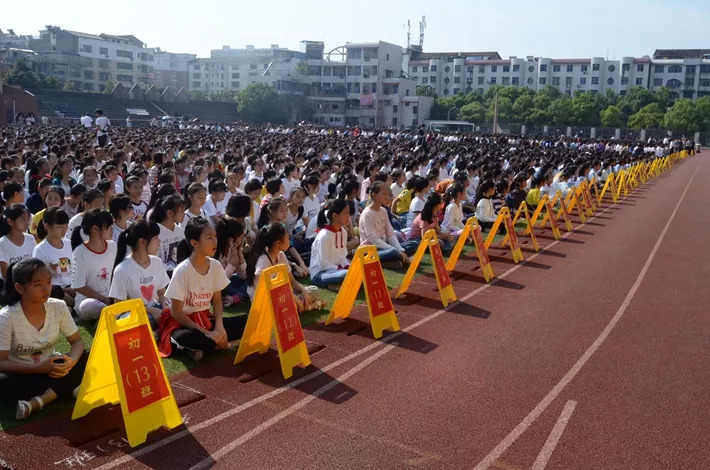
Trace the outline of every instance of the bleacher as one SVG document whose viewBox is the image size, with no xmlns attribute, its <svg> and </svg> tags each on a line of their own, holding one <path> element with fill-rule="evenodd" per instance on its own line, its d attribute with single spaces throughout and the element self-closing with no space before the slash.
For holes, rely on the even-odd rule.
<svg viewBox="0 0 710 470">
<path fill-rule="evenodd" d="M 146 100 L 134 100 L 117 98 L 110 94 L 41 90 L 33 92 L 37 98 L 38 112 L 39 116 L 77 118 L 88 112 L 93 117 L 94 109 L 101 108 L 106 116 L 113 120 L 114 125 L 120 125 L 129 114 L 135 125 L 144 125 L 154 117 L 161 118 L 165 115 L 179 117 L 198 118 L 202 122 L 232 122 L 238 119 L 237 107 L 236 103 L 226 103 L 203 101 L 195 101 L 188 103 L 169 103 L 159 102 L 153 103 Z"/>
</svg>

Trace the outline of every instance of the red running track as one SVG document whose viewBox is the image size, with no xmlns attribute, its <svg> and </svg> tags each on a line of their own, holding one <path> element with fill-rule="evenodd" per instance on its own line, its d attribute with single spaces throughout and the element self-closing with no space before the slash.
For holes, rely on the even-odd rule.
<svg viewBox="0 0 710 470">
<path fill-rule="evenodd" d="M 314 325 L 305 329 L 314 364 L 284 382 L 274 353 L 251 358 L 238 367 L 225 360 L 176 377 L 172 384 L 189 427 L 152 435 L 147 445 L 131 451 L 121 439 L 120 414 L 114 409 L 94 410 L 86 420 L 70 422 L 68 412 L 0 435 L 0 463 L 12 468 L 320 468 L 448 468 L 555 469 L 618 468 L 710 468 L 710 399 L 705 391 L 710 385 L 704 352 L 710 338 L 708 253 L 701 244 L 710 238 L 710 221 L 706 217 L 709 200 L 710 166 L 702 155 L 689 158 L 560 241 L 539 237 L 545 250 L 536 255 L 525 249 L 526 263 L 517 266 L 499 249 L 491 249 L 497 280 L 487 286 L 475 270 L 477 263 L 469 259 L 460 261 L 454 274 L 455 290 L 463 301 L 441 311 L 433 278 L 417 277 L 406 299 L 395 304 L 403 331 L 373 341 L 363 308 L 356 309 L 352 319 L 335 326 Z"/>
</svg>

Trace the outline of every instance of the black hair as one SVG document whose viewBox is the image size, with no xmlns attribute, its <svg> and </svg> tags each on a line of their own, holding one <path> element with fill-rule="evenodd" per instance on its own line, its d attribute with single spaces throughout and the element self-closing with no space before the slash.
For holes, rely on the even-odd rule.
<svg viewBox="0 0 710 470">
<path fill-rule="evenodd" d="M 87 187 L 83 184 L 79 183 L 71 187 L 70 192 L 69 191 L 70 196 L 83 196 L 83 194 L 87 191 Z"/>
<path fill-rule="evenodd" d="M 373 195 L 378 194 L 385 189 L 386 189 L 386 185 L 382 182 L 380 181 L 376 181 L 372 183 L 368 189 L 368 194 L 371 196 L 375 196 Z"/>
<path fill-rule="evenodd" d="M 159 235 L 160 231 L 158 224 L 141 218 L 132 223 L 119 235 L 117 243 L 117 250 L 116 259 L 114 265 L 114 269 L 122 261 L 126 258 L 128 246 L 134 251 L 138 244 L 139 240 L 143 239 L 148 243 L 155 237 Z"/>
<path fill-rule="evenodd" d="M 93 227 L 99 227 L 101 230 L 112 226 L 113 222 L 113 218 L 109 212 L 99 209 L 95 209 L 85 213 L 80 226 L 75 228 L 71 236 L 72 251 L 83 243 L 83 239 L 81 235 L 82 230 L 88 237 Z"/>
<path fill-rule="evenodd" d="M 448 206 L 449 203 L 455 199 L 456 195 L 460 193 L 465 191 L 464 185 L 459 182 L 455 182 L 449 186 L 444 194 L 443 199 L 444 206 Z"/>
<path fill-rule="evenodd" d="M 209 183 L 208 185 L 209 189 L 209 193 L 212 194 L 216 192 L 227 192 L 227 185 L 221 180 L 217 178 L 213 178 Z"/>
<path fill-rule="evenodd" d="M 159 199 L 153 208 L 150 217 L 150 221 L 158 223 L 162 223 L 167 216 L 167 211 L 177 211 L 179 207 L 185 208 L 185 201 L 177 194 L 173 194 Z"/>
<path fill-rule="evenodd" d="M 245 185 L 244 192 L 248 194 L 249 193 L 258 190 L 260 191 L 262 187 L 262 182 L 259 180 L 255 178 L 251 179 L 252 180 L 247 181 Z"/>
<path fill-rule="evenodd" d="M 339 199 L 347 199 L 348 195 L 360 188 L 360 185 L 356 179 L 348 179 L 342 186 L 340 192 L 338 196 Z"/>
<path fill-rule="evenodd" d="M 199 240 L 205 229 L 210 226 L 210 223 L 206 220 L 200 217 L 193 217 L 186 223 L 184 230 L 185 239 L 181 241 L 178 246 L 177 253 L 178 262 L 181 262 L 188 258 L 192 254 L 193 248 L 189 241 L 194 240 Z"/>
<path fill-rule="evenodd" d="M 282 173 L 281 178 L 288 178 L 288 175 L 292 172 L 296 170 L 297 166 L 292 163 L 290 163 L 285 165 Z"/>
<path fill-rule="evenodd" d="M 267 181 L 265 187 L 266 185 L 266 190 L 269 194 L 273 195 L 277 194 L 283 183 L 280 179 L 272 179 L 268 181 Z"/>
<path fill-rule="evenodd" d="M 15 284 L 18 283 L 24 286 L 30 283 L 36 272 L 42 268 L 47 269 L 44 262 L 36 258 L 30 257 L 8 265 L 5 281 L 0 296 L 0 304 L 7 306 L 13 305 L 21 300 L 21 296 L 15 288 Z"/>
<path fill-rule="evenodd" d="M 125 187 L 126 189 L 133 184 L 138 183 L 142 185 L 140 178 L 136 176 L 129 176 L 125 181 Z"/>
<path fill-rule="evenodd" d="M 194 182 L 186 186 L 185 195 L 186 203 L 190 206 L 192 205 L 192 201 L 189 198 L 202 191 L 207 191 L 202 183 Z"/>
<path fill-rule="evenodd" d="M 90 189 L 84 193 L 82 201 L 79 205 L 77 210 L 78 214 L 84 212 L 89 206 L 92 202 L 98 199 L 103 198 L 103 194 L 100 190 L 96 189 Z M 63 194 L 63 190 L 60 186 L 59 188 Z M 51 191 L 55 186 L 49 189 Z"/>
<path fill-rule="evenodd" d="M 158 201 L 168 196 L 176 195 L 176 196 L 180 197 L 179 193 L 174 185 L 170 183 L 160 184 L 157 188 L 157 190 L 152 192 L 151 199 L 147 208 L 151 208 L 155 207 Z"/>
<path fill-rule="evenodd" d="M 130 198 L 125 194 L 119 194 L 112 197 L 109 202 L 109 211 L 111 215 L 114 219 L 119 219 L 121 211 L 129 210 L 132 206 Z"/>
<path fill-rule="evenodd" d="M 508 190 L 509 186 L 507 180 L 503 179 L 497 183 L 496 186 L 496 192 L 501 195 L 504 191 Z"/>
<path fill-rule="evenodd" d="M 429 184 L 429 180 L 426 178 L 418 176 L 415 176 L 414 186 L 413 189 L 415 193 L 417 193 L 423 191 Z"/>
<path fill-rule="evenodd" d="M 26 208 L 23 204 L 12 204 L 4 211 L 0 220 L 0 237 L 7 235 L 11 231 L 11 227 L 8 220 L 16 221 L 20 217 L 25 214 L 30 214 Z"/>
<path fill-rule="evenodd" d="M 8 201 L 17 194 L 23 192 L 23 188 L 21 184 L 13 181 L 6 184 L 2 191 L 2 197 L 4 201 Z"/>
<path fill-rule="evenodd" d="M 271 221 L 271 216 L 280 208 L 282 204 L 286 204 L 286 200 L 280 197 L 276 197 L 267 205 L 263 207 L 260 213 L 259 218 L 257 222 L 257 227 L 261 228 L 272 222 Z"/>
<path fill-rule="evenodd" d="M 349 208 L 349 201 L 342 199 L 333 199 L 328 205 L 328 206 L 320 210 L 317 217 L 317 227 L 320 229 L 324 227 L 327 224 L 331 223 L 334 215 L 342 212 L 345 208 Z"/>
<path fill-rule="evenodd" d="M 103 178 L 97 183 L 96 188 L 102 193 L 106 193 L 114 184 L 112 181 L 106 178 Z"/>
<path fill-rule="evenodd" d="M 217 241 L 218 243 L 216 257 L 219 258 L 219 256 L 226 255 L 228 251 L 228 242 L 229 238 L 235 239 L 244 234 L 245 228 L 242 223 L 233 218 L 223 218 L 217 223 L 215 228 L 217 235 Z"/>
<path fill-rule="evenodd" d="M 69 216 L 61 207 L 53 207 L 45 210 L 42 219 L 37 226 L 37 236 L 41 239 L 46 238 L 47 234 L 46 225 L 67 225 L 69 222 Z"/>
<path fill-rule="evenodd" d="M 268 248 L 289 234 L 285 225 L 281 223 L 272 223 L 261 228 L 258 233 L 247 263 L 247 274 L 246 281 L 249 286 L 253 285 L 255 277 L 255 266 L 258 259 L 261 255 L 265 253 Z"/>
<path fill-rule="evenodd" d="M 439 193 L 434 192 L 428 195 L 425 203 L 420 214 L 421 219 L 428 223 L 432 223 L 434 220 L 434 208 L 441 205 L 442 201 L 441 196 Z"/>
<path fill-rule="evenodd" d="M 478 186 L 476 196 L 476 204 L 483 198 L 485 193 L 489 190 L 493 188 L 495 188 L 495 184 L 493 180 L 489 179 L 484 181 Z"/>
<path fill-rule="evenodd" d="M 308 192 L 309 191 L 309 187 L 314 186 L 318 189 L 320 184 L 318 176 L 312 174 L 303 179 L 301 183 L 301 184 L 304 189 Z"/>
<path fill-rule="evenodd" d="M 250 197 L 245 195 L 233 195 L 227 203 L 226 212 L 227 217 L 238 218 L 247 217 L 251 213 L 252 201 Z"/>
</svg>

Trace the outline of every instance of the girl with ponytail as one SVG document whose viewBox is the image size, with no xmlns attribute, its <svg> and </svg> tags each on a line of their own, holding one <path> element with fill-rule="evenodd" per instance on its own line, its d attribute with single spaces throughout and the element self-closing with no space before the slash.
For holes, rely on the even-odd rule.
<svg viewBox="0 0 710 470">
<path fill-rule="evenodd" d="M 5 306 L 0 312 L 0 397 L 17 402 L 15 419 L 19 421 L 27 419 L 30 415 L 58 398 L 70 398 L 77 393 L 84 374 L 88 356 L 84 351 L 84 344 L 67 306 L 63 301 L 49 298 L 52 286 L 50 272 L 42 261 L 35 258 L 27 258 L 10 265 L 7 270 L 6 282 L 0 296 L 0 304 Z M 65 355 L 58 353 L 54 347 L 60 341 L 60 335 L 65 337 L 71 346 L 70 352 Z"/>
<path fill-rule="evenodd" d="M 45 208 L 39 211 L 32 216 L 30 227 L 30 233 L 35 236 L 35 239 L 38 244 L 43 239 L 46 234 L 46 230 L 42 227 L 42 221 L 45 213 L 48 208 L 57 207 L 61 207 L 63 203 L 65 194 L 63 189 L 59 186 L 50 186 L 45 195 L 44 200 Z"/>
<path fill-rule="evenodd" d="M 312 281 L 316 286 L 338 291 L 347 273 L 349 267 L 347 241 L 348 233 L 346 227 L 350 219 L 349 203 L 342 199 L 335 199 L 330 204 L 328 208 L 321 210 L 318 216 L 318 222 L 319 230 L 311 249 L 311 255 L 309 272 Z"/>
<path fill-rule="evenodd" d="M 165 300 L 164 295 L 170 280 L 161 259 L 156 256 L 160 242 L 159 237 L 160 229 L 157 223 L 148 221 L 144 219 L 138 219 L 118 236 L 116 260 L 110 290 L 109 297 L 115 302 L 139 298 L 143 301 L 153 329 L 157 329 Z M 125 257 L 130 246 L 130 255 Z"/>
<path fill-rule="evenodd" d="M 222 291 L 222 296 L 223 306 L 227 308 L 239 302 L 246 297 L 246 261 L 243 253 L 243 249 L 245 240 L 245 226 L 235 218 L 224 218 L 218 222 L 216 226 L 217 240 L 218 244 L 216 257 L 224 268 L 227 276 L 230 280 L 230 285 Z"/>
<path fill-rule="evenodd" d="M 29 213 L 23 204 L 14 204 L 6 208 L 0 220 L 0 270 L 3 280 L 6 276 L 9 265 L 32 256 L 32 252 L 37 244 L 34 237 L 27 232 L 29 227 Z"/>
<path fill-rule="evenodd" d="M 173 194 L 158 200 L 151 212 L 149 220 L 158 224 L 159 228 L 159 236 L 158 257 L 162 260 L 169 276 L 172 276 L 173 271 L 177 266 L 179 262 L 178 257 L 178 247 L 185 237 L 184 232 L 181 226 L 184 216 L 185 208 L 185 203 L 181 197 L 177 194 Z"/>
<path fill-rule="evenodd" d="M 103 202 L 104 202 L 103 193 L 97 189 L 91 189 L 85 192 L 83 199 L 78 208 L 78 213 L 70 219 L 68 226 L 68 231 L 71 235 L 76 228 L 81 226 L 84 216 L 89 211 L 102 208 Z M 87 241 L 89 237 L 85 237 L 82 241 Z"/>
<path fill-rule="evenodd" d="M 170 311 L 164 310 L 160 323 L 160 338 L 158 344 L 162 356 L 167 357 L 172 354 L 174 344 L 179 351 L 188 352 L 194 360 L 200 360 L 205 353 L 209 353 L 216 349 L 227 349 L 232 341 L 240 339 L 246 324 L 246 316 L 223 318 L 223 308 L 221 292 L 230 283 L 220 262 L 214 258 L 218 244 L 215 230 L 206 219 L 199 218 L 189 219 L 185 227 L 185 243 L 189 245 L 190 256 L 178 265 L 174 272 L 165 295 L 171 299 Z"/>
<path fill-rule="evenodd" d="M 109 211 L 114 220 L 112 228 L 112 240 L 117 243 L 121 233 L 127 229 L 134 216 L 134 207 L 129 197 L 125 194 L 118 194 L 109 200 Z"/>
<path fill-rule="evenodd" d="M 68 228 L 69 216 L 62 208 L 52 207 L 45 211 L 39 230 L 45 235 L 43 241 L 34 248 L 32 256 L 44 262 L 49 269 L 52 279 L 52 286 L 51 297 L 64 300 L 69 307 L 74 307 L 75 292 L 71 287 L 71 268 L 72 248 L 70 242 L 65 239 Z"/>
<path fill-rule="evenodd" d="M 252 302 L 258 284 L 258 280 L 262 271 L 277 264 L 285 265 L 289 274 L 290 284 L 294 292 L 294 298 L 298 311 L 302 313 L 311 310 L 317 310 L 325 308 L 325 304 L 322 300 L 318 300 L 314 296 L 317 292 L 317 286 L 304 287 L 293 277 L 291 266 L 284 252 L 289 249 L 290 241 L 287 227 L 282 223 L 271 223 L 260 230 L 258 234 L 247 264 L 247 292 Z"/>
<path fill-rule="evenodd" d="M 463 232 L 464 226 L 464 220 L 462 204 L 466 197 L 465 188 L 460 182 L 455 182 L 447 188 L 446 192 L 443 198 L 443 204 L 445 208 L 444 218 L 441 227 L 443 231 L 457 237 Z"/>
<path fill-rule="evenodd" d="M 113 269 L 116 256 L 117 248 L 112 238 L 112 232 L 113 218 L 108 212 L 97 209 L 85 213 L 81 226 L 75 229 L 71 239 L 74 250 L 72 257 L 72 280 L 71 287 L 77 291 L 75 302 L 75 311 L 81 319 L 86 321 L 98 319 L 103 308 L 111 304 L 109 296 Z M 82 234 L 88 236 L 88 241 L 83 243 Z"/>
</svg>

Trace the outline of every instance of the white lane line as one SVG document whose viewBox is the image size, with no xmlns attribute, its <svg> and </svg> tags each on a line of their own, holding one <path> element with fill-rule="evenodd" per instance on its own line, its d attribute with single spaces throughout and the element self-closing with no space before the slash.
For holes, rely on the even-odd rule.
<svg viewBox="0 0 710 470">
<path fill-rule="evenodd" d="M 326 366 L 307 375 L 286 384 L 281 387 L 234 408 L 226 411 L 200 423 L 190 426 L 183 430 L 102 465 L 96 470 L 108 470 L 123 465 L 138 457 L 144 455 L 220 422 L 315 378 L 386 343 L 393 341 L 400 336 L 433 320 L 454 306 L 471 298 L 495 284 L 556 245 L 575 232 L 566 232 L 560 240 L 554 241 L 521 263 L 517 264 L 501 274 L 490 282 L 479 287 L 470 293 L 463 296 L 456 302 L 451 303 L 447 308 L 441 309 L 411 325 L 397 332 L 387 336 Z M 601 214 L 605 213 L 618 204 L 613 204 L 588 220 L 592 220 Z"/>
<path fill-rule="evenodd" d="M 574 410 L 578 402 L 570 399 L 566 404 L 561 414 L 552 430 L 550 435 L 544 445 L 533 465 L 532 470 L 544 470 L 555 449 Z"/>
<path fill-rule="evenodd" d="M 476 466 L 474 470 L 484 470 L 491 466 L 533 423 L 559 395 L 563 390 L 575 377 L 606 339 L 624 314 L 645 276 L 688 190 L 700 167 L 700 162 L 687 184 L 657 241 L 649 255 L 638 276 L 621 305 L 606 327 L 580 358 L 565 375 L 526 417 Z"/>
<path fill-rule="evenodd" d="M 228 444 L 219 449 L 192 467 L 191 470 L 199 470 L 211 467 L 215 463 L 220 459 L 238 447 L 245 443 L 292 414 L 298 411 L 325 393 L 332 388 L 344 382 L 351 376 L 355 374 L 399 345 L 395 342 L 387 346 L 369 357 L 335 379 L 329 382 L 314 392 L 262 423 Z"/>
</svg>

